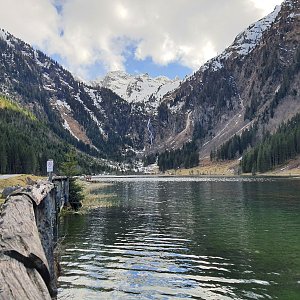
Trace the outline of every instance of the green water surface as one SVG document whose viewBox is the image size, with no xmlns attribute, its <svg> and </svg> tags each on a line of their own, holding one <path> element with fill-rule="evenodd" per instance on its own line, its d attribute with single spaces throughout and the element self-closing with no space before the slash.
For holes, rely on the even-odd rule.
<svg viewBox="0 0 300 300">
<path fill-rule="evenodd" d="M 300 180 L 288 178 L 277 179 L 263 178 L 121 178 L 119 179 L 106 179 L 114 184 L 98 192 L 117 195 L 110 199 L 112 206 L 96 209 L 85 215 L 67 215 L 61 218 L 60 235 L 63 239 L 63 250 L 61 261 L 63 275 L 59 279 L 59 299 L 294 299 L 300 299 Z"/>
</svg>

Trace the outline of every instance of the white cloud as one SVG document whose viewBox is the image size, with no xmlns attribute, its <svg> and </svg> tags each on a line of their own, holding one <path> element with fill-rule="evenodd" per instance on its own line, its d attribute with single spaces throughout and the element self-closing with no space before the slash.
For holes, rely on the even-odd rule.
<svg viewBox="0 0 300 300">
<path fill-rule="evenodd" d="M 269 0 L 265 1 L 259 0 L 250 0 L 254 5 L 254 6 L 262 11 L 264 15 L 269 13 L 276 5 L 280 5 L 282 2 L 282 0 Z"/>
<path fill-rule="evenodd" d="M 48 43 L 53 43 L 59 35 L 59 17 L 50 0 L 31 0 L 27 1 L 9 0 L 0 0 L 1 7 L 0 14 L 1 25 L 0 26 L 21 38 L 31 43 L 42 47 L 46 47 Z"/>
<path fill-rule="evenodd" d="M 219 53 L 232 42 L 236 35 L 254 21 L 260 18 L 267 12 L 272 11 L 273 7 L 281 2 L 280 0 L 213 0 L 150 0 L 28 0 L 24 1 L 14 0 L 0 0 L 2 8 L 0 12 L 1 26 L 12 33 L 28 42 L 36 45 L 49 54 L 57 54 L 61 55 L 69 68 L 82 76 L 87 76 L 86 72 L 87 68 L 97 63 L 103 65 L 106 70 L 125 69 L 126 55 L 128 48 L 135 49 L 135 58 L 141 60 L 150 57 L 157 64 L 166 65 L 172 62 L 176 62 L 196 70 L 208 59 Z"/>
</svg>

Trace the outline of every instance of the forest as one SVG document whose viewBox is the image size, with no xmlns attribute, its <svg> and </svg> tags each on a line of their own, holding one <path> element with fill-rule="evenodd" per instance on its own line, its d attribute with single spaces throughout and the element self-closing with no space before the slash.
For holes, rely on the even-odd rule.
<svg viewBox="0 0 300 300">
<path fill-rule="evenodd" d="M 235 135 L 221 146 L 219 149 L 211 151 L 210 158 L 212 160 L 230 160 L 238 158 L 243 154 L 245 150 L 255 145 L 256 141 L 257 126 L 255 123 L 254 125 L 247 129 L 243 131 L 244 132 L 240 135 Z"/>
<path fill-rule="evenodd" d="M 55 172 L 59 172 L 58 167 L 64 161 L 66 154 L 71 150 L 72 146 L 61 139 L 42 122 L 37 119 L 33 113 L 6 97 L 0 95 L 0 174 L 7 174 L 23 173 L 30 174 L 46 174 L 46 160 L 53 159 L 55 163 Z M 89 172 L 98 172 L 106 168 L 98 163 L 91 157 L 82 153 L 78 152 L 78 161 L 82 171 Z"/>
<path fill-rule="evenodd" d="M 262 143 L 259 144 L 246 153 L 245 153 L 241 162 L 242 171 L 245 173 L 265 172 L 270 170 L 284 163 L 288 160 L 296 157 L 296 155 L 300 154 L 300 114 L 298 114 L 286 123 L 281 125 L 278 129 L 275 134 L 267 134 L 264 139 Z"/>
<path fill-rule="evenodd" d="M 245 130 L 240 136 L 235 135 L 218 149 L 216 151 L 212 151 L 210 156 L 212 160 L 229 160 L 236 159 L 242 156 L 241 164 L 242 172 L 247 173 L 266 172 L 286 162 L 287 160 L 295 158 L 300 152 L 300 114 L 297 115 L 287 122 L 282 124 L 274 134 L 266 133 L 262 141 L 258 144 L 256 133 L 257 135 L 257 125 L 255 124 L 250 128 Z"/>
<path fill-rule="evenodd" d="M 158 155 L 158 162 L 159 170 L 163 172 L 169 169 L 186 168 L 190 168 L 198 165 L 199 163 L 199 156 L 197 147 L 196 143 L 193 141 L 191 142 L 185 143 L 181 149 L 172 150 L 168 150 Z"/>
</svg>

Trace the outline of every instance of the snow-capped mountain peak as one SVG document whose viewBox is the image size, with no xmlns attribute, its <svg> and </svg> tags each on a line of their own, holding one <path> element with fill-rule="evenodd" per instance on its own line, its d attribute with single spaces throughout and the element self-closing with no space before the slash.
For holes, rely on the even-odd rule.
<svg viewBox="0 0 300 300">
<path fill-rule="evenodd" d="M 204 64 L 201 68 L 203 71 L 211 67 L 215 71 L 223 67 L 222 61 L 234 55 L 234 56 L 238 55 L 242 58 L 249 54 L 259 43 L 263 35 L 263 33 L 271 27 L 282 8 L 282 5 L 277 5 L 273 11 L 265 17 L 256 22 L 252 24 L 245 30 L 239 34 L 237 36 L 232 44 L 227 48 L 218 56 L 213 58 Z M 286 0 L 285 3 L 288 4 L 292 0 Z"/>
<path fill-rule="evenodd" d="M 256 46 L 259 42 L 264 32 L 271 27 L 281 9 L 281 4 L 275 7 L 274 11 L 265 17 L 256 22 L 252 24 L 244 31 L 237 36 L 233 44 L 229 49 L 228 53 L 230 54 L 234 51 L 241 55 L 246 55 L 252 51 Z"/>
<path fill-rule="evenodd" d="M 96 86 L 104 87 L 109 89 L 113 91 L 122 98 L 130 103 L 146 103 L 151 100 L 152 104 L 155 98 L 155 105 L 151 105 L 153 107 L 159 105 L 159 101 L 164 95 L 173 90 L 177 88 L 180 84 L 180 79 L 176 78 L 172 80 L 164 76 L 160 76 L 155 78 L 150 77 L 148 73 L 135 75 L 130 75 L 125 72 L 121 71 L 110 71 L 104 78 L 91 82 L 91 85 Z"/>
</svg>

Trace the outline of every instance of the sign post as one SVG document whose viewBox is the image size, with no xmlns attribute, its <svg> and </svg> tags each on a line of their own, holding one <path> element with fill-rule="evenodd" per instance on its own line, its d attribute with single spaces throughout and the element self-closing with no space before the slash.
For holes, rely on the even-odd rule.
<svg viewBox="0 0 300 300">
<path fill-rule="evenodd" d="M 52 159 L 49 159 L 47 162 L 47 171 L 50 183 L 51 181 L 52 183 L 52 176 L 54 163 Z"/>
</svg>

